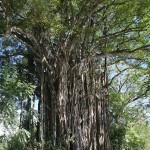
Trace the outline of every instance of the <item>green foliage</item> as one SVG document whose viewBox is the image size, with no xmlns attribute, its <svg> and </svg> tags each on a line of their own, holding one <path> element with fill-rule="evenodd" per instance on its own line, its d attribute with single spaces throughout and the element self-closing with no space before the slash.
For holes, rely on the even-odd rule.
<svg viewBox="0 0 150 150">
<path fill-rule="evenodd" d="M 144 121 L 148 118 L 144 115 L 142 110 L 140 110 L 142 106 L 140 105 L 135 107 L 131 106 L 126 106 L 125 103 L 127 100 L 128 99 L 125 100 L 121 95 L 121 93 L 111 93 L 110 96 L 110 101 L 111 99 L 110 106 L 111 106 L 110 117 L 111 121 L 110 126 L 110 131 L 111 149 L 114 150 L 129 150 L 127 149 L 134 150 L 140 150 L 144 148 L 147 142 L 146 140 L 150 138 L 147 135 L 148 130 L 148 126 L 146 125 L 146 121 Z"/>
<path fill-rule="evenodd" d="M 145 83 L 143 83 L 143 79 L 145 82 L 147 79 L 146 71 L 141 67 L 139 66 L 140 67 L 129 69 L 126 70 L 128 71 L 123 72 L 113 80 L 109 91 L 110 95 L 109 97 L 110 103 L 110 136 L 111 146 L 112 150 L 120 150 L 125 149 L 123 150 L 134 149 L 142 149 L 145 144 L 145 140 L 146 138 L 142 136 L 140 132 L 137 131 L 137 125 L 143 123 L 143 127 L 146 122 L 147 118 L 147 117 L 143 111 L 143 109 L 147 110 L 146 109 L 142 102 L 142 98 L 146 97 L 147 95 L 147 91 Z M 119 70 L 119 74 L 123 69 L 127 67 L 128 63 L 124 64 L 124 63 L 120 64 L 122 65 L 118 64 L 117 70 Z M 134 62 L 128 62 L 132 64 Z M 114 74 L 118 74 L 115 71 Z M 113 69 L 115 68 L 114 66 Z"/>
<path fill-rule="evenodd" d="M 6 128 L 8 125 L 12 125 L 16 123 L 17 121 L 18 116 L 17 111 L 17 101 L 20 100 L 22 101 L 23 100 L 27 98 L 32 95 L 34 88 L 31 84 L 23 82 L 18 79 L 17 72 L 15 67 L 11 66 L 7 65 L 9 66 L 4 66 L 4 70 L 3 68 L 0 73 L 1 79 L 1 85 L 0 90 L 1 94 L 0 101 L 0 118 L 1 122 L 5 125 Z"/>
<path fill-rule="evenodd" d="M 0 150 L 5 150 L 2 144 L 0 142 Z"/>
<path fill-rule="evenodd" d="M 121 150 L 122 145 L 124 142 L 124 137 L 125 139 L 127 125 L 126 114 L 124 111 L 124 109 L 125 105 L 124 105 L 126 101 L 121 94 L 114 92 L 110 92 L 110 109 L 111 107 L 110 114 L 110 134 L 111 148 L 112 150 L 116 149 L 114 150 Z"/>
<path fill-rule="evenodd" d="M 149 0 L 128 0 L 124 1 L 120 0 L 105 0 L 101 2 L 97 1 L 93 2 L 89 1 L 75 0 L 70 1 L 64 0 L 63 1 L 57 0 L 4 0 L 3 3 L 6 9 L 8 21 L 2 15 L 2 21 L 0 21 L 0 33 L 6 30 L 7 22 L 9 28 L 16 26 L 21 28 L 25 32 L 32 34 L 39 43 L 40 47 L 44 48 L 39 53 L 40 57 L 45 56 L 47 60 L 51 62 L 56 60 L 61 62 L 61 50 L 65 47 L 66 54 L 70 58 L 66 58 L 66 60 L 70 60 L 77 61 L 80 57 L 88 60 L 91 55 L 94 57 L 97 53 L 102 54 L 114 52 L 118 53 L 124 50 L 131 51 L 144 45 L 150 42 L 147 37 L 149 37 L 149 33 L 145 31 L 149 30 L 149 16 L 150 4 Z M 132 125 L 141 118 L 137 116 L 142 114 L 140 109 L 127 106 L 132 100 L 138 96 L 142 97 L 147 96 L 145 84 L 141 78 L 145 76 L 145 70 L 139 71 L 138 67 L 129 73 L 123 74 L 121 79 L 118 78 L 114 81 L 115 89 L 122 87 L 117 83 L 122 83 L 127 85 L 119 91 L 110 91 L 110 121 L 111 119 L 110 128 L 110 138 L 114 149 L 118 150 L 123 148 L 124 145 L 126 149 L 134 149 L 141 148 L 144 142 L 135 129 L 129 129 L 128 126 Z M 26 82 L 26 78 L 20 78 L 17 68 L 10 65 L 4 65 L 0 73 L 1 79 L 0 95 L 1 93 L 0 104 L 0 121 L 6 126 L 16 123 L 17 113 L 17 108 L 16 104 L 26 99 L 32 98 L 32 94 L 35 88 L 32 84 Z M 26 131 L 20 130 L 11 137 L 8 143 L 9 150 L 16 149 L 26 149 L 25 145 L 28 141 L 29 135 Z M 143 59 L 145 58 L 145 52 L 137 52 L 131 57 Z M 129 66 L 136 65 L 137 62 L 127 61 L 122 65 Z M 45 143 L 52 149 L 58 149 L 57 145 L 54 148 L 51 142 Z M 7 47 L 11 45 L 9 41 L 6 40 L 3 44 Z M 56 70 L 46 68 L 49 75 Z M 49 51 L 53 51 L 54 48 L 55 54 L 50 53 L 52 57 L 48 58 Z M 27 62 L 26 58 L 21 59 L 25 65 Z M 12 49 L 12 55 L 15 55 L 14 51 Z M 80 51 L 84 51 L 81 57 Z M 126 79 L 125 84 L 121 80 Z M 48 64 L 49 67 L 54 65 Z M 76 54 L 73 57 L 72 53 Z M 130 83 L 133 86 L 129 87 Z M 25 40 L 26 36 L 23 35 Z M 35 59 L 39 60 L 39 57 Z M 69 62 L 67 62 L 69 68 Z M 24 65 L 20 67 L 26 67 Z M 81 59 L 78 63 L 80 64 Z M 54 73 L 56 76 L 57 72 Z"/>
<path fill-rule="evenodd" d="M 5 66 L 4 70 L 2 70 L 1 75 L 2 77 L 1 81 L 2 79 L 2 84 L 1 89 L 2 87 L 2 93 L 7 96 L 14 96 L 14 97 L 16 96 L 23 95 L 24 97 L 25 98 L 30 95 L 32 94 L 34 87 L 35 86 L 33 86 L 29 83 L 21 82 L 23 81 L 19 80 L 17 70 L 15 67 L 11 66 Z"/>
<path fill-rule="evenodd" d="M 140 130 L 142 129 L 139 130 L 139 134 L 141 134 L 141 131 L 142 131 L 143 135 L 142 133 L 145 143 L 144 148 L 144 150 L 149 150 L 150 148 L 150 141 L 149 143 L 150 139 L 150 125 L 148 124 L 144 129 L 144 130 Z"/>
<path fill-rule="evenodd" d="M 12 135 L 11 136 L 8 142 L 8 150 L 22 150 L 20 149 L 25 150 L 26 150 L 29 145 L 28 141 L 29 143 L 30 133 L 29 132 L 23 129 L 19 129 L 17 132 Z"/>
<path fill-rule="evenodd" d="M 141 134 L 138 134 L 135 128 L 132 128 L 128 130 L 125 137 L 125 146 L 126 148 L 124 149 L 136 150 L 134 149 L 139 150 L 143 149 L 145 143 L 145 139 L 143 138 Z"/>
<path fill-rule="evenodd" d="M 0 147 L 1 145 L 0 150 L 22 150 L 20 149 L 24 150 L 28 150 L 28 148 L 30 145 L 29 140 L 30 142 L 30 133 L 24 129 L 19 129 L 14 133 L 10 135 L 4 136 L 2 137 L 4 138 L 1 138 L 0 145 Z"/>
</svg>

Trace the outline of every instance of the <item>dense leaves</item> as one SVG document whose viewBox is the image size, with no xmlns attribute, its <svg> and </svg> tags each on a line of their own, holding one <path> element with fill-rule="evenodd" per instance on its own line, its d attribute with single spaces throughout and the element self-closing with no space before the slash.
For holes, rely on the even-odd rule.
<svg viewBox="0 0 150 150">
<path fill-rule="evenodd" d="M 102 0 L 90 1 L 74 0 L 70 1 L 66 0 L 13 0 L 4 0 L 0 2 L 1 19 L 0 25 L 1 47 L 0 55 L 2 59 L 1 78 L 1 86 L 0 91 L 2 95 L 0 101 L 1 105 L 0 110 L 3 123 L 7 120 L 7 124 L 13 124 L 17 114 L 15 110 L 20 109 L 20 129 L 24 128 L 25 130 L 20 130 L 12 136 L 8 146 L 11 150 L 16 148 L 24 149 L 31 148 L 42 149 L 75 149 L 103 150 L 136 149 L 144 145 L 144 140 L 140 139 L 139 135 L 134 127 L 141 119 L 147 119 L 146 114 L 142 109 L 146 110 L 148 105 L 144 105 L 142 100 L 148 101 L 149 91 L 149 64 L 148 60 L 150 44 L 149 38 L 149 18 L 150 4 L 149 0 L 125 0 Z M 31 146 L 25 147 L 26 137 L 30 142 Z M 35 104 L 37 111 L 35 110 Z"/>
</svg>

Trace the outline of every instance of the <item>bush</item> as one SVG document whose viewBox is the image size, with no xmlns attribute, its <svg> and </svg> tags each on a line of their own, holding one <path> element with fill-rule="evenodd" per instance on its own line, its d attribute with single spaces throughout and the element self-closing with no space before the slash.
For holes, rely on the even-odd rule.
<svg viewBox="0 0 150 150">
<path fill-rule="evenodd" d="M 24 129 L 19 129 L 16 133 L 12 135 L 8 141 L 8 150 L 27 150 L 28 145 L 29 146 L 28 142 L 29 144 L 30 134 L 30 133 Z"/>
</svg>

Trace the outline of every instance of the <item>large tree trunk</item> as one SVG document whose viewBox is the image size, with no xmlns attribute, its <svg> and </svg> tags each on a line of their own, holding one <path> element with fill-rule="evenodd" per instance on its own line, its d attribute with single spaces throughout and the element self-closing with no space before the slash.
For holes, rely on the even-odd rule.
<svg viewBox="0 0 150 150">
<path fill-rule="evenodd" d="M 94 70 L 95 62 L 87 61 L 80 63 L 79 62 L 79 66 L 73 69 L 68 66 L 72 65 L 65 61 L 61 61 L 61 65 L 57 63 L 60 66 L 56 66 L 60 69 L 56 69 L 55 76 L 50 72 L 55 69 L 49 70 L 47 67 L 47 73 L 45 73 L 44 96 L 44 103 L 43 107 L 44 113 L 44 128 L 45 142 L 51 141 L 51 145 L 49 147 L 54 146 L 58 147 L 62 149 L 79 150 L 110 150 L 109 144 L 108 123 L 109 125 L 108 114 L 108 88 L 106 84 L 107 77 L 107 72 L 100 73 L 100 70 L 95 76 Z M 48 147 L 48 145 L 44 146 Z"/>
</svg>

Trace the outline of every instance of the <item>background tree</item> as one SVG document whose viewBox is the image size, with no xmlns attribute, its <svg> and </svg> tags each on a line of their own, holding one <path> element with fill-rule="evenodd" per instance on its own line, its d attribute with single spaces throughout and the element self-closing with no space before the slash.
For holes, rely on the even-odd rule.
<svg viewBox="0 0 150 150">
<path fill-rule="evenodd" d="M 3 0 L 0 6 L 3 12 L 2 21 L 1 36 L 10 36 L 16 39 L 26 46 L 26 57 L 23 53 L 28 62 L 27 75 L 21 73 L 24 81 L 36 85 L 35 96 L 38 100 L 38 105 L 39 120 L 36 129 L 36 139 L 39 144 L 36 149 L 77 149 L 84 150 L 82 149 L 110 150 L 109 128 L 110 124 L 109 119 L 109 102 L 108 77 L 109 73 L 108 66 L 112 59 L 117 59 L 116 61 L 123 59 L 129 60 L 130 56 L 136 57 L 136 54 L 149 49 L 148 32 L 149 18 L 148 14 L 150 6 L 149 0 L 142 1 L 138 0 L 129 1 L 113 0 L 109 1 L 105 0 L 92 2 L 92 1 L 65 1 L 54 0 L 50 1 L 46 0 L 26 0 L 20 1 L 16 0 L 13 2 Z M 26 125 L 22 125 L 31 132 L 32 126 L 32 118 L 28 117 Z M 27 97 L 27 111 L 31 113 L 31 98 Z M 129 96 L 134 99 L 134 95 L 132 91 Z M 130 83 L 136 80 L 131 79 Z M 133 62 L 133 58 L 128 62 Z M 34 143 L 31 144 L 34 148 Z"/>
</svg>

